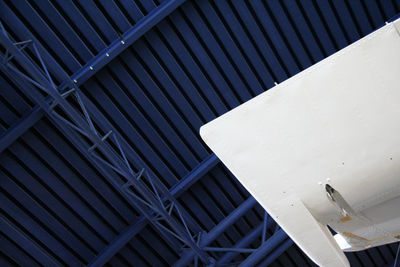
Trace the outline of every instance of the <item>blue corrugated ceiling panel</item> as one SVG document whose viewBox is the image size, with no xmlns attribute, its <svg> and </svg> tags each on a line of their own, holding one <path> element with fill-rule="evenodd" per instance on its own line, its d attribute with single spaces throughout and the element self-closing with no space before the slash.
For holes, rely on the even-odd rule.
<svg viewBox="0 0 400 267">
<path fill-rule="evenodd" d="M 173 188 L 210 156 L 211 152 L 201 140 L 198 133 L 199 127 L 323 59 L 378 28 L 400 11 L 400 0 L 277 0 L 273 1 L 193 0 L 187 1 L 155 25 L 102 68 L 85 75 L 90 78 L 79 83 L 83 98 L 99 132 L 105 133 L 111 129 L 120 135 L 131 154 L 140 158 L 151 173 L 169 189 Z M 180 259 L 181 252 L 164 240 L 160 234 L 107 178 L 101 170 L 78 149 L 68 133 L 59 127 L 24 91 L 3 68 L 0 74 L 0 233 L 0 266 L 70 265 L 77 266 L 90 264 L 116 243 L 132 225 L 140 224 L 139 231 L 106 258 L 109 266 L 169 266 Z M 124 34 L 150 17 L 160 8 L 172 1 L 143 0 L 127 1 L 56 0 L 52 1 L 17 0 L 0 2 L 1 21 L 11 37 L 17 40 L 33 39 L 57 86 L 70 83 L 74 74 L 81 73 L 86 65 L 118 40 L 123 40 Z M 218 164 L 175 197 L 199 228 L 209 232 L 249 198 L 249 194 L 222 164 Z M 247 247 L 258 248 L 264 212 L 260 205 L 255 205 L 210 243 L 210 247 L 231 247 L 253 233 Z M 347 255 L 354 266 L 382 266 L 393 262 L 396 248 L 393 244 Z M 273 266 L 315 266 L 294 244 L 272 263 Z M 233 265 L 244 260 L 249 254 L 237 253 L 230 258 Z M 219 259 L 223 254 L 210 251 L 212 257 Z M 274 225 L 267 232 L 267 238 L 274 234 Z"/>
</svg>

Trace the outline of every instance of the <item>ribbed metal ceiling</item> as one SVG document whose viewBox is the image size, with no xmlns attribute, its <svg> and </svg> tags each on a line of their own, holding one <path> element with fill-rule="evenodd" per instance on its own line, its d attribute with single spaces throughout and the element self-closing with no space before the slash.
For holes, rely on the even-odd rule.
<svg viewBox="0 0 400 267">
<path fill-rule="evenodd" d="M 96 115 L 95 123 L 97 128 L 104 133 L 111 129 L 119 134 L 157 178 L 168 188 L 172 188 L 210 157 L 210 151 L 200 139 L 198 132 L 200 126 L 281 82 L 373 31 L 400 12 L 400 0 L 336 0 L 324 1 L 308 0 L 252 1 L 198 0 L 184 3 L 117 56 L 88 79 L 77 81 L 88 104 L 89 112 Z M 0 266 L 72 265 L 79 266 L 91 263 L 143 216 L 76 147 L 65 132 L 54 124 L 34 101 L 26 96 L 20 85 L 3 70 L 0 74 L 0 144 L 0 209 L 1 213 Z M 56 84 L 61 85 L 82 71 L 91 60 L 164 3 L 146 0 L 94 1 L 84 0 L 26 1 L 19 0 L 0 2 L 1 22 L 14 40 L 34 40 Z M 218 163 L 198 181 L 181 191 L 178 200 L 200 228 L 208 232 L 250 197 L 248 193 L 222 164 Z M 150 224 L 144 224 L 140 231 L 121 248 L 107 263 L 113 266 L 170 266 L 180 258 L 179 250 L 171 247 Z M 258 203 L 218 237 L 210 246 L 219 247 L 231 247 L 248 234 L 259 229 L 265 213 Z M 393 262 L 396 244 L 347 255 L 354 266 L 382 266 Z M 294 244 L 274 262 L 273 266 L 315 266 Z M 242 262 L 248 254 L 238 254 L 231 262 Z M 260 236 L 249 243 L 252 248 L 258 247 Z M 268 237 L 274 233 L 273 226 L 269 231 Z M 221 254 L 213 252 L 217 259 Z"/>
</svg>

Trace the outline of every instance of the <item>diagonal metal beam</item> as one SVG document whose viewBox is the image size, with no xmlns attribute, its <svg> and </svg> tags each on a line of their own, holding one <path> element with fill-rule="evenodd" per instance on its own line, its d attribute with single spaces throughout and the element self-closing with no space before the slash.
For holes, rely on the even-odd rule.
<svg viewBox="0 0 400 267">
<path fill-rule="evenodd" d="M 234 223 L 255 205 L 258 202 L 251 196 L 231 213 L 226 217 L 217 225 L 207 233 L 203 234 L 200 240 L 199 247 L 204 248 L 212 242 L 220 235 L 230 226 Z M 192 260 L 196 255 L 193 251 L 185 251 L 180 259 L 176 262 L 172 265 L 176 267 L 183 266 L 188 266 Z"/>
<path fill-rule="evenodd" d="M 80 71 L 72 75 L 71 80 L 75 80 L 78 85 L 82 84 L 113 59 L 122 53 L 125 49 L 131 45 L 159 22 L 174 11 L 178 7 L 183 4 L 186 0 L 170 0 L 164 2 L 159 6 L 153 10 L 124 33 L 123 33 L 121 37 L 113 42 L 85 65 Z M 69 84 L 65 84 L 61 89 L 67 88 Z"/>
<path fill-rule="evenodd" d="M 103 266 L 107 262 L 123 247 L 137 234 L 148 224 L 148 220 L 142 215 L 134 224 L 130 226 L 100 253 L 88 266 Z M 178 182 L 176 186 L 175 186 L 169 191 L 174 197 L 178 197 L 188 189 L 188 188 L 202 177 L 216 165 L 220 161 L 213 153 L 203 161 L 194 169 L 186 176 Z"/>
<path fill-rule="evenodd" d="M 279 246 L 279 247 L 272 251 L 259 265 L 260 266 L 267 266 L 269 265 L 283 253 L 290 247 L 294 244 L 293 240 L 289 238 L 287 238 L 285 242 L 280 245 Z"/>
<path fill-rule="evenodd" d="M 142 214 L 147 217 L 152 224 L 175 250 L 180 248 L 179 241 L 191 248 L 203 262 L 207 263 L 209 259 L 208 255 L 196 244 L 192 235 L 201 231 L 201 229 L 176 200 L 161 181 L 155 178 L 154 173 L 146 169 L 144 164 L 138 156 L 131 156 L 125 152 L 132 154 L 133 149 L 129 146 L 123 147 L 126 142 L 116 131 L 109 131 L 105 134 L 101 134 L 95 127 L 82 97 L 82 93 L 78 87 L 72 83 L 72 88 L 64 93 L 58 91 L 44 62 L 34 42 L 30 41 L 16 42 L 11 40 L 2 24 L 0 23 L 2 34 L 0 34 L 0 42 L 6 49 L 4 64 L 11 71 L 35 86 L 32 90 L 24 88 L 26 94 L 30 95 L 57 124 L 64 124 L 88 139 L 85 146 L 79 148 L 83 154 L 89 153 L 89 159 L 95 164 L 100 162 L 104 167 L 108 167 L 114 174 L 105 177 L 118 188 Z M 41 69 L 31 57 L 27 55 L 19 45 L 30 42 L 35 55 L 41 66 Z M 20 70 L 10 63 L 9 56 L 10 53 L 15 60 L 24 70 Z M 74 96 L 78 108 L 66 98 L 70 95 Z M 45 92 L 51 99 L 51 104 L 42 96 L 41 91 Z M 64 117 L 53 109 L 59 107 L 66 117 Z M 132 163 L 140 171 L 134 172 L 131 167 Z M 104 121 L 105 117 L 101 116 L 95 119 Z M 167 203 L 163 202 L 163 197 Z"/>
<path fill-rule="evenodd" d="M 279 245 L 285 241 L 288 237 L 286 233 L 281 229 L 280 229 L 271 236 L 268 240 L 268 241 L 263 244 L 254 252 L 242 262 L 239 266 L 242 267 L 254 266 L 267 255 L 273 251 L 274 249 L 279 248 Z"/>
<path fill-rule="evenodd" d="M 37 122 L 44 114 L 43 110 L 38 106 L 35 106 L 29 113 L 21 118 L 4 133 L 0 138 L 0 153 L 2 152 L 17 139 L 25 132 Z"/>
<path fill-rule="evenodd" d="M 171 13 L 182 4 L 186 1 L 184 0 L 172 0 L 164 2 L 159 6 L 153 10 L 124 33 L 122 34 L 120 38 L 112 42 L 109 46 L 104 49 L 57 88 L 61 92 L 69 87 L 69 81 L 76 81 L 76 85 L 81 85 L 99 71 L 103 67 L 120 54 L 159 22 Z M 22 135 L 26 131 L 44 116 L 39 105 L 37 105 L 2 136 L 0 138 L 0 153 Z"/>
</svg>

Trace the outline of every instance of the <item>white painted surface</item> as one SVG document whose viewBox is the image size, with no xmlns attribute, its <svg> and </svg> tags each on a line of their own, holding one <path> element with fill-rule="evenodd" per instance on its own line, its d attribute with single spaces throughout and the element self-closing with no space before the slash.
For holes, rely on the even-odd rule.
<svg viewBox="0 0 400 267">
<path fill-rule="evenodd" d="M 330 233 L 325 229 L 327 223 L 338 232 L 350 232 L 371 240 L 400 230 L 400 224 L 389 229 L 384 226 L 387 221 L 379 222 L 379 218 L 370 217 L 362 212 L 369 209 L 371 214 L 379 214 L 372 208 L 379 205 L 389 213 L 400 212 L 400 207 L 392 204 L 385 206 L 385 202 L 394 201 L 400 194 L 400 36 L 395 24 L 391 23 L 295 76 L 227 113 L 202 127 L 200 133 L 206 143 L 247 189 L 313 261 L 322 266 L 348 266 L 348 261 Z M 342 216 L 327 198 L 324 188 L 326 182 L 335 188 L 353 209 L 350 221 L 340 222 Z M 358 249 L 363 248 L 370 243 L 374 245 L 397 241 L 391 238 L 371 242 L 350 238 L 345 239 Z"/>
</svg>

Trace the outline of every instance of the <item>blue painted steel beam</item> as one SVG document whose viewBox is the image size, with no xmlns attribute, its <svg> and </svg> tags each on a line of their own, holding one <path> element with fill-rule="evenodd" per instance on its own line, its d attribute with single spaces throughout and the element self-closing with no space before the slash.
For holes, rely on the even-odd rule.
<svg viewBox="0 0 400 267">
<path fill-rule="evenodd" d="M 7 50 L 6 56 L 9 52 L 31 77 L 28 76 L 8 63 L 7 66 L 22 77 L 37 86 L 36 90 L 27 90 L 26 93 L 30 95 L 57 122 L 58 119 L 87 137 L 94 144 L 88 149 L 82 149 L 83 154 L 88 152 L 92 157 L 88 157 L 96 164 L 96 159 L 117 173 L 121 174 L 127 181 L 123 186 L 119 187 L 120 191 L 128 197 L 141 213 L 145 215 L 173 247 L 179 248 L 178 243 L 174 242 L 167 233 L 172 235 L 190 247 L 198 256 L 203 262 L 207 263 L 210 259 L 205 252 L 200 249 L 193 239 L 187 225 L 184 221 L 185 211 L 180 209 L 180 205 L 160 181 L 153 180 L 146 170 L 143 178 L 139 179 L 145 169 L 138 167 L 143 170 L 139 173 L 133 173 L 133 172 L 118 139 L 117 132 L 110 137 L 111 131 L 101 137 L 94 127 L 91 119 L 82 101 L 80 89 L 76 87 L 65 94 L 61 94 L 54 85 L 50 75 L 34 43 L 32 45 L 38 59 L 42 65 L 43 71 L 36 66 L 33 60 L 26 56 L 17 46 L 19 43 L 14 43 L 8 36 L 4 28 L 2 26 L 2 34 L 0 34 L 0 41 Z M 52 109 L 39 93 L 39 89 L 44 91 L 52 97 L 55 103 L 61 107 L 71 120 L 71 122 L 62 117 Z M 82 114 L 70 103 L 64 98 L 73 92 L 81 106 Z M 142 199 L 130 190 L 124 191 L 125 185 L 132 186 L 137 190 L 144 199 Z M 121 154 L 105 142 L 112 137 Z M 168 209 L 164 205 L 159 198 L 160 194 L 166 197 L 170 203 Z M 104 160 L 94 153 L 90 152 L 97 147 L 104 156 Z M 112 176 L 107 176 L 111 183 L 118 185 L 119 180 Z M 178 219 L 170 215 L 173 208 L 178 214 Z M 134 163 L 141 165 L 142 163 L 139 158 L 135 157 Z M 152 187 L 148 187 L 142 180 L 146 178 Z M 157 213 L 155 218 L 152 211 L 148 211 L 147 206 Z M 166 222 L 169 228 L 159 222 L 161 219 Z M 128 150 L 133 150 L 129 146 Z M 105 119 L 101 117 L 96 119 Z M 182 220 L 183 224 L 178 220 Z"/>
<path fill-rule="evenodd" d="M 105 249 L 88 265 L 91 266 L 102 266 L 106 263 L 123 247 L 138 233 L 148 224 L 148 220 L 142 215 L 134 224 L 130 226 L 121 234 Z M 176 186 L 175 186 L 169 191 L 174 197 L 178 197 L 188 189 L 192 185 L 202 177 L 216 165 L 219 161 L 215 154 L 211 154 L 186 176 L 178 182 Z"/>
<path fill-rule="evenodd" d="M 238 266 L 242 267 L 255 266 L 256 264 L 275 249 L 288 238 L 287 234 L 281 229 L 275 233 L 263 244 L 245 260 Z"/>
<path fill-rule="evenodd" d="M 69 87 L 69 81 L 76 81 L 77 85 L 81 85 L 99 71 L 103 67 L 127 48 L 148 31 L 182 4 L 186 0 L 171 0 L 163 3 L 152 11 L 128 30 L 118 39 L 114 41 L 75 73 L 66 81 L 60 85 L 57 89 L 61 92 Z M 33 109 L 20 120 L 18 122 L 15 126 L 6 132 L 0 139 L 0 153 L 22 135 L 26 131 L 38 121 L 41 119 L 44 114 L 41 110 L 40 106 L 36 105 Z"/>
<path fill-rule="evenodd" d="M 258 202 L 251 196 L 217 225 L 213 229 L 206 233 L 201 236 L 199 244 L 200 248 L 204 248 L 205 247 L 216 239 L 220 235 L 230 226 L 234 223 L 241 217 Z M 196 254 L 192 251 L 186 251 L 182 256 L 173 266 L 179 267 L 180 266 L 188 266 Z"/>
<path fill-rule="evenodd" d="M 267 258 L 260 263 L 259 266 L 267 266 L 273 262 L 276 259 L 284 252 L 290 247 L 294 244 L 293 240 L 289 238 L 285 240 L 286 241 L 268 255 Z"/>
<path fill-rule="evenodd" d="M 213 153 L 204 160 L 196 167 L 186 176 L 177 183 L 171 190 L 171 194 L 177 197 L 179 196 L 189 188 L 202 177 L 207 173 L 216 165 L 220 162 L 219 158 Z"/>
<path fill-rule="evenodd" d="M 79 71 L 72 75 L 71 80 L 74 80 L 79 85 L 86 81 L 109 62 L 120 54 L 153 27 L 187 0 L 170 0 L 164 2 L 159 6 L 153 10 L 128 30 L 118 39 L 111 43 L 107 48 L 103 50 L 91 60 L 81 69 Z M 69 84 L 65 84 L 61 89 L 67 88 Z"/>
<path fill-rule="evenodd" d="M 36 123 L 44 114 L 43 110 L 38 106 L 35 106 L 29 113 L 21 118 L 9 129 L 0 137 L 0 153 L 2 152 L 17 139 L 26 131 Z"/>
<path fill-rule="evenodd" d="M 258 237 L 262 234 L 264 227 L 265 223 L 263 222 L 244 237 L 233 246 L 233 248 L 242 248 L 246 247 L 252 243 Z M 228 252 L 219 258 L 215 265 L 218 266 L 223 266 L 225 265 L 235 258 L 238 254 L 237 252 Z M 266 229 L 270 228 L 274 223 L 273 220 L 269 220 L 266 225 Z"/>
</svg>

